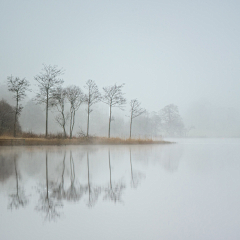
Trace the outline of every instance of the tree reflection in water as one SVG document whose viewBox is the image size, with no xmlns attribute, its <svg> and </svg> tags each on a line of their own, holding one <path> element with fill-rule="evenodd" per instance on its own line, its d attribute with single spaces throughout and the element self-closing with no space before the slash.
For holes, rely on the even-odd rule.
<svg viewBox="0 0 240 240">
<path fill-rule="evenodd" d="M 46 191 L 45 193 L 45 189 L 39 189 L 38 192 L 40 193 L 40 197 L 38 203 L 38 204 L 35 209 L 38 211 L 43 212 L 45 215 L 45 220 L 50 220 L 48 221 L 55 220 L 60 217 L 60 213 L 58 209 L 60 207 L 62 207 L 62 205 L 61 201 L 58 201 L 55 199 L 49 194 L 49 190 L 51 186 L 51 184 L 49 184 L 48 171 L 48 153 L 46 150 Z"/>
<path fill-rule="evenodd" d="M 65 150 L 62 164 L 63 166 L 61 177 L 61 181 L 60 183 L 56 183 L 54 187 L 54 183 L 53 186 L 51 197 L 52 195 L 52 197 L 58 199 L 56 200 L 61 200 L 65 198 L 64 181 L 65 166 L 66 152 Z"/>
<path fill-rule="evenodd" d="M 71 201 L 79 201 L 83 194 L 81 187 L 76 187 L 75 176 L 75 167 L 73 158 L 72 153 L 72 151 L 70 151 L 70 179 L 71 183 L 69 188 L 67 189 L 66 194 L 65 196 L 66 200 Z"/>
<path fill-rule="evenodd" d="M 19 183 L 20 175 L 18 171 L 16 157 L 17 159 L 17 155 L 18 154 L 14 153 L 14 166 L 15 170 L 16 186 L 16 193 L 12 194 L 9 195 L 10 200 L 8 206 L 9 209 L 14 209 L 12 208 L 18 209 L 20 207 L 24 207 L 28 204 L 28 200 L 25 194 L 25 193 L 24 189 L 19 186 Z"/>
<path fill-rule="evenodd" d="M 108 152 L 109 160 L 109 169 L 110 179 L 109 186 L 105 189 L 105 193 L 104 200 L 108 200 L 112 201 L 116 203 L 117 202 L 123 202 L 122 199 L 123 190 L 126 188 L 125 183 L 124 185 L 121 181 L 117 182 L 112 182 L 112 172 L 111 165 L 110 152 L 110 148 Z"/>
<path fill-rule="evenodd" d="M 45 181 L 44 186 L 38 187 L 39 199 L 38 203 L 35 209 L 41 212 L 45 215 L 45 219 L 50 221 L 60 217 L 60 209 L 63 205 L 64 201 L 78 202 L 85 194 L 88 208 L 94 207 L 99 199 L 101 192 L 104 191 L 103 200 L 107 200 L 115 202 L 122 202 L 123 194 L 126 187 L 122 179 L 114 181 L 113 174 L 114 173 L 111 160 L 111 148 L 108 149 L 109 181 L 107 186 L 93 185 L 91 171 L 94 163 L 90 161 L 91 153 L 88 147 L 85 151 L 80 151 L 82 158 L 86 153 L 87 157 L 87 183 L 81 185 L 78 176 L 76 176 L 75 171 L 76 166 L 74 160 L 75 153 L 69 150 L 70 156 L 70 169 L 69 173 L 70 179 L 70 184 L 66 186 L 69 181 L 66 181 L 66 177 L 68 176 L 66 158 L 68 155 L 68 151 L 63 152 L 63 159 L 60 159 L 61 163 L 61 171 L 58 175 L 58 179 L 54 182 L 49 179 L 50 174 L 48 169 L 49 151 L 43 152 L 46 156 L 45 163 Z M 20 163 L 17 154 L 14 155 L 10 152 L 1 152 L 0 157 L 0 182 L 3 182 L 10 177 L 15 176 L 16 182 L 16 191 L 12 194 L 9 195 L 9 200 L 8 209 L 14 209 L 24 207 L 28 204 L 28 200 L 25 194 L 24 190 L 21 186 L 20 175 L 18 167 Z M 168 170 L 177 170 L 182 151 L 175 147 L 174 149 L 167 146 L 162 146 L 156 149 L 153 155 L 155 161 Z M 130 185 L 132 188 L 136 188 L 140 185 L 141 181 L 145 176 L 142 172 L 136 171 L 133 156 L 135 156 L 139 153 L 139 149 L 133 153 L 131 146 L 127 151 L 129 150 L 130 176 Z M 145 155 L 141 154 L 136 158 L 142 163 L 146 163 L 140 160 L 144 160 L 146 154 L 151 154 L 143 148 L 146 153 Z"/>
<path fill-rule="evenodd" d="M 142 173 L 138 171 L 138 172 L 133 170 L 132 164 L 132 160 L 131 149 L 130 150 L 130 159 L 131 175 L 131 187 L 133 188 L 137 188 L 140 184 L 142 179 L 145 178 L 145 174 Z"/>
<path fill-rule="evenodd" d="M 91 181 L 90 180 L 90 175 L 89 158 L 89 153 L 87 150 L 87 159 L 88 175 L 88 184 L 86 188 L 86 190 L 88 193 L 88 199 L 87 206 L 91 208 L 92 207 L 96 204 L 97 201 L 99 196 L 101 193 L 101 188 L 96 186 L 96 187 L 92 185 Z"/>
</svg>

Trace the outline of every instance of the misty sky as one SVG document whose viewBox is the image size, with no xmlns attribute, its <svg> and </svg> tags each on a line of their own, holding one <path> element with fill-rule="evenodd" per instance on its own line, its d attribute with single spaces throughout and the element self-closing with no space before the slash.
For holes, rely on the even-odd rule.
<svg viewBox="0 0 240 240">
<path fill-rule="evenodd" d="M 25 77 L 34 85 L 34 76 L 40 72 L 43 63 L 60 66 L 66 70 L 64 75 L 65 85 L 75 84 L 82 87 L 87 79 L 94 79 L 100 88 L 116 83 L 126 83 L 125 90 L 127 99 L 138 98 L 149 111 L 158 110 L 171 103 L 178 105 L 181 111 L 185 111 L 193 102 L 204 101 L 218 106 L 240 108 L 239 96 L 240 92 L 239 70 L 240 58 L 240 2 L 226 0 L 190 1 L 178 0 L 174 1 L 132 0 L 111 1 L 107 0 L 97 1 L 52 1 L 0 0 L 0 85 L 4 83 L 9 75 Z"/>
</svg>

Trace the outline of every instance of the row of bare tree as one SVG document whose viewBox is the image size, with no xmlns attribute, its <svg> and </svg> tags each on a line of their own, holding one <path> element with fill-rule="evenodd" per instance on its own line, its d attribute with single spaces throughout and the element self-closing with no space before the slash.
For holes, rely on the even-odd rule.
<svg viewBox="0 0 240 240">
<path fill-rule="evenodd" d="M 42 71 L 37 75 L 34 78 L 37 83 L 38 91 L 34 99 L 33 99 L 36 103 L 44 105 L 46 112 L 46 120 L 45 137 L 48 137 L 48 117 L 49 109 L 53 107 L 57 109 L 58 113 L 56 120 L 58 124 L 62 127 L 65 139 L 67 137 L 66 128 L 66 124 L 69 120 L 70 125 L 69 134 L 71 139 L 74 127 L 76 112 L 82 104 L 87 104 L 87 127 L 86 136 L 89 137 L 90 115 L 93 110 L 92 106 L 99 102 L 103 102 L 109 106 L 109 119 L 108 136 L 110 139 L 111 133 L 112 109 L 115 108 L 123 109 L 127 101 L 122 90 L 124 85 L 124 84 L 119 85 L 115 84 L 107 87 L 103 87 L 103 93 L 100 92 L 96 83 L 92 80 L 87 81 L 84 87 L 88 93 L 83 92 L 80 87 L 74 85 L 64 88 L 62 86 L 64 82 L 61 77 L 64 73 L 64 71 L 56 66 L 44 65 Z M 13 93 L 13 97 L 16 102 L 16 106 L 14 110 L 14 137 L 16 137 L 17 122 L 23 108 L 23 107 L 20 103 L 26 96 L 26 92 L 31 90 L 29 81 L 24 78 L 10 76 L 7 78 L 8 90 Z M 130 139 L 131 137 L 133 119 L 139 116 L 145 112 L 137 98 L 130 101 Z M 66 102 L 70 103 L 70 109 L 68 113 L 65 112 Z"/>
</svg>

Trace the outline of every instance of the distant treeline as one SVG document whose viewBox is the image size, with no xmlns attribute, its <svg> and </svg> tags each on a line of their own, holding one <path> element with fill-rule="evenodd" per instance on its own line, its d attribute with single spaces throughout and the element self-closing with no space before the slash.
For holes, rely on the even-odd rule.
<svg viewBox="0 0 240 240">
<path fill-rule="evenodd" d="M 54 110 L 54 120 L 62 130 L 61 136 L 64 138 L 72 138 L 73 136 L 77 113 L 82 105 L 86 105 L 86 129 L 81 128 L 78 132 L 78 136 L 90 137 L 90 114 L 96 109 L 92 106 L 102 102 L 107 105 L 109 109 L 108 124 L 108 137 L 111 138 L 111 128 L 113 119 L 117 124 L 117 120 L 113 116 L 113 108 L 124 110 L 127 104 L 129 104 L 128 116 L 129 118 L 128 133 L 126 137 L 132 138 L 132 130 L 134 127 L 134 135 L 139 137 L 144 133 L 144 137 L 179 136 L 185 136 L 187 132 L 177 106 L 173 104 L 169 104 L 159 111 L 150 113 L 142 107 L 140 102 L 136 99 L 127 100 L 123 91 L 124 83 L 119 85 L 115 84 L 110 86 L 104 87 L 101 92 L 94 80 L 87 80 L 82 90 L 79 86 L 74 85 L 63 87 L 64 80 L 60 77 L 64 74 L 64 71 L 56 66 L 44 65 L 42 71 L 34 77 L 38 87 L 36 95 L 31 101 L 36 104 L 40 104 L 44 107 L 45 117 L 45 137 L 49 137 L 49 125 L 49 110 Z M 19 123 L 19 118 L 22 112 L 23 108 L 22 102 L 27 95 L 26 93 L 31 90 L 29 81 L 24 78 L 9 76 L 7 80 L 8 91 L 12 92 L 15 103 L 14 107 L 9 105 L 5 100 L 0 100 L 0 134 L 12 134 L 14 137 L 22 135 L 21 127 Z M 126 130 L 126 124 L 118 126 L 123 134 Z M 102 113 L 98 111 L 98 115 L 95 117 L 95 121 L 99 121 Z M 35 116 L 23 116 L 26 120 L 30 117 Z M 98 125 L 97 122 L 91 124 Z M 135 132 L 137 128 L 139 133 Z"/>
</svg>

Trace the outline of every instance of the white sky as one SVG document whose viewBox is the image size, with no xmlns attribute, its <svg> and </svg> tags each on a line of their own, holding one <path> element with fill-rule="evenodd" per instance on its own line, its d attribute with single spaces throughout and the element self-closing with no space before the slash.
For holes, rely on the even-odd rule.
<svg viewBox="0 0 240 240">
<path fill-rule="evenodd" d="M 156 111 L 168 104 L 173 103 L 179 106 L 180 110 L 184 111 L 195 101 L 207 101 L 219 106 L 240 108 L 240 83 L 239 79 L 240 51 L 240 1 L 218 0 L 198 0 L 192 1 L 178 0 L 174 1 L 132 0 L 111 1 L 107 0 L 95 1 L 25 0 L 0 0 L 0 85 L 6 81 L 6 77 L 10 75 L 25 77 L 34 85 L 34 76 L 40 72 L 43 63 L 60 66 L 66 70 L 64 77 L 65 85 L 74 84 L 83 87 L 87 79 L 94 79 L 100 88 L 116 83 L 125 83 L 125 89 L 127 100 L 138 98 L 149 111 Z"/>
</svg>

